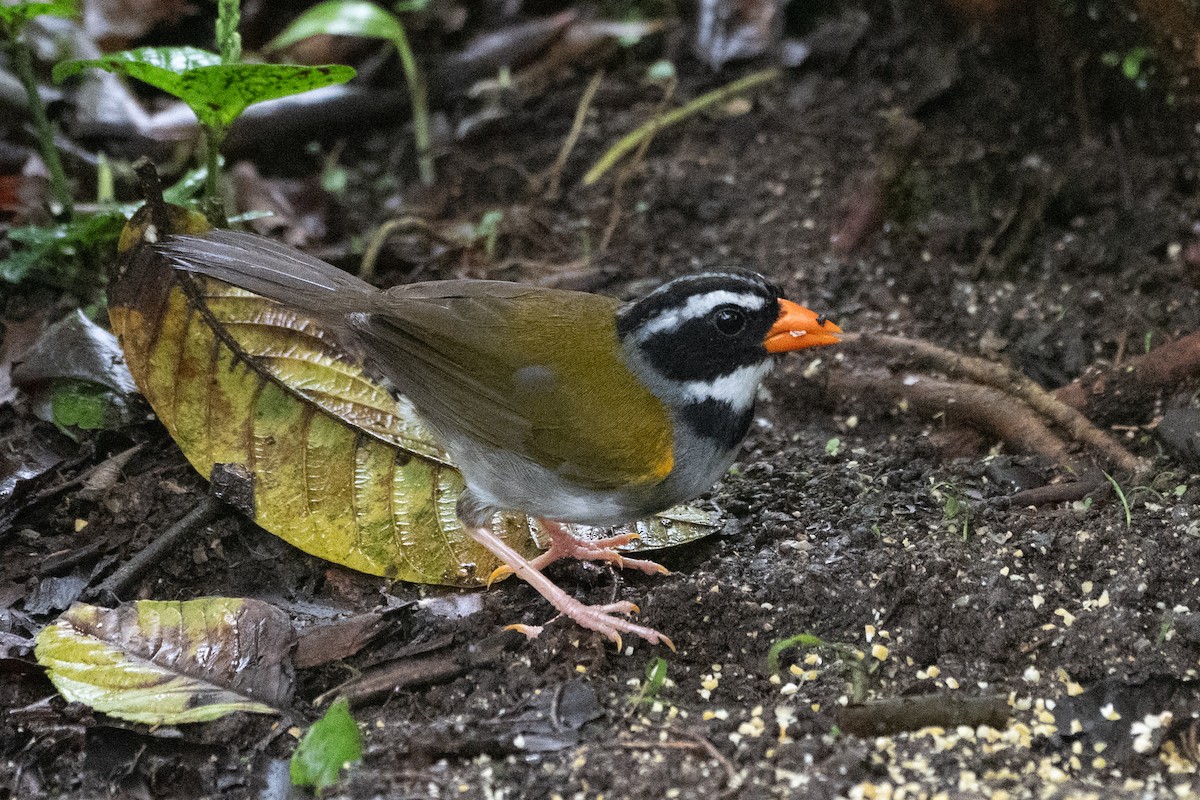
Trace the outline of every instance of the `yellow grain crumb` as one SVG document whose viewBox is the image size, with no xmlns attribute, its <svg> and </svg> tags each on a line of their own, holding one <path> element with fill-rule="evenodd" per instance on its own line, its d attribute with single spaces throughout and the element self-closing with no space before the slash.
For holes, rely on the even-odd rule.
<svg viewBox="0 0 1200 800">
<path fill-rule="evenodd" d="M 1054 611 L 1055 615 L 1059 616 L 1062 620 L 1063 627 L 1069 627 L 1075 622 L 1075 616 L 1065 609 L 1063 608 L 1059 608 Z"/>
</svg>

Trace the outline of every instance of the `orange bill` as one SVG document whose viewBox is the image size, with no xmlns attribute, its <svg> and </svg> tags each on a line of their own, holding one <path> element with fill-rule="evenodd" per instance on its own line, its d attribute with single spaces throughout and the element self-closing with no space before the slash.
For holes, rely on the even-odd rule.
<svg viewBox="0 0 1200 800">
<path fill-rule="evenodd" d="M 837 334 L 841 333 L 840 327 L 817 313 L 785 299 L 779 299 L 780 315 L 764 339 L 764 345 L 767 351 L 773 353 L 781 353 L 811 347 L 834 344 L 839 341 Z"/>
</svg>

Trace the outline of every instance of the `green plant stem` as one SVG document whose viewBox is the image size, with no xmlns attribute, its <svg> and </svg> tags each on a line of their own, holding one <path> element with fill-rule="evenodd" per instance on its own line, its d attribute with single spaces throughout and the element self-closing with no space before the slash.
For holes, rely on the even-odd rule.
<svg viewBox="0 0 1200 800">
<path fill-rule="evenodd" d="M 226 133 L 226 129 L 202 125 L 204 142 L 206 169 L 205 184 L 205 216 L 214 227 L 223 228 L 227 223 L 224 206 L 224 192 L 221 179 L 222 175 L 220 152 Z"/>
<path fill-rule="evenodd" d="M 1126 528 L 1131 527 L 1131 507 L 1126 495 L 1117 481 L 1108 472 L 1102 472 L 1104 476 L 1113 488 L 1119 499 L 1124 511 Z"/>
<path fill-rule="evenodd" d="M 64 216 L 69 219 L 74 211 L 73 199 L 60 156 L 54 142 L 55 134 L 54 129 L 47 116 L 38 91 L 36 77 L 34 71 L 31 51 L 25 43 L 13 35 L 9 40 L 9 49 L 18 78 L 24 86 L 41 153 L 46 165 L 50 172 L 52 192 Z"/>
<path fill-rule="evenodd" d="M 240 0 L 218 0 L 218 17 L 216 25 L 216 35 L 218 48 L 221 58 L 221 63 L 226 65 L 239 63 L 241 59 L 241 40 L 238 31 L 240 20 Z"/>
<path fill-rule="evenodd" d="M 627 153 L 635 148 L 645 138 L 709 107 L 725 101 L 754 87 L 775 80 L 782 73 L 777 67 L 754 73 L 713 91 L 705 94 L 674 110 L 654 117 L 625 136 L 612 146 L 588 172 L 583 179 L 585 185 L 593 184 Z"/>
<path fill-rule="evenodd" d="M 420 179 L 425 186 L 431 186 L 435 181 L 435 171 L 432 153 L 427 89 L 423 75 L 417 65 L 406 35 L 402 31 L 393 41 L 399 55 L 409 88 Z"/>
</svg>

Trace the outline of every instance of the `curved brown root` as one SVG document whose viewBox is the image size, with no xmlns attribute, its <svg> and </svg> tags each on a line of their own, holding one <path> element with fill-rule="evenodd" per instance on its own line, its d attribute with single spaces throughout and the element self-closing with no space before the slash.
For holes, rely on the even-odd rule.
<svg viewBox="0 0 1200 800">
<path fill-rule="evenodd" d="M 909 362 L 930 366 L 949 375 L 967 378 L 970 382 L 952 382 L 927 376 L 913 376 L 876 378 L 859 375 L 838 375 L 831 377 L 831 384 L 846 391 L 868 392 L 896 398 L 906 398 L 924 411 L 946 412 L 949 418 L 987 430 L 1017 448 L 1039 453 L 1073 470 L 1083 469 L 1069 453 L 1067 443 L 1045 423 L 1052 423 L 1064 432 L 1070 441 L 1077 442 L 1095 453 L 1101 461 L 1123 471 L 1139 473 L 1146 469 L 1146 464 L 1070 405 L 1006 365 L 953 351 L 923 340 L 880 334 L 843 334 L 843 345 L 885 352 Z"/>
</svg>

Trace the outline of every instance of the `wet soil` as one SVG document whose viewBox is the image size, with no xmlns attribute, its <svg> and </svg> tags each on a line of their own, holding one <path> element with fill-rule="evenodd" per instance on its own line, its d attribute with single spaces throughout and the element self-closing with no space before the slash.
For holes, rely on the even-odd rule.
<svg viewBox="0 0 1200 800">
<path fill-rule="evenodd" d="M 1015 491 L 1068 477 L 1057 466 L 888 402 L 826 392 L 830 371 L 857 369 L 853 355 L 832 350 L 784 361 L 770 380 L 738 467 L 704 500 L 727 520 L 719 536 L 655 555 L 673 574 L 654 578 L 580 564 L 554 566 L 552 575 L 586 601 L 635 600 L 644 622 L 671 635 L 678 652 L 627 641 L 623 650 L 560 620 L 533 641 L 497 632 L 505 623 L 545 623 L 550 610 L 530 588 L 510 580 L 483 594 L 478 612 L 452 619 L 434 599 L 462 594 L 359 576 L 306 556 L 232 515 L 211 525 L 141 580 L 135 596 L 177 600 L 213 594 L 257 596 L 296 614 L 390 608 L 387 633 L 344 662 L 300 671 L 295 720 L 240 719 L 156 735 L 63 705 L 36 670 L 5 660 L 3 743 L 7 796 L 286 797 L 286 758 L 316 696 L 362 670 L 449 635 L 456 651 L 487 643 L 492 657 L 434 685 L 407 688 L 357 708 L 367 755 L 327 797 L 1181 797 L 1200 792 L 1187 740 L 1200 710 L 1200 520 L 1194 467 L 1164 449 L 1152 426 L 1164 409 L 1193 405 L 1192 386 L 1112 414 L 1124 444 L 1155 462 L 1152 475 L 1075 503 L 1021 508 L 1008 500 Z M 1050 44 L 1019 30 L 993 39 L 941 17 L 873 22 L 859 45 L 789 73 L 738 116 L 701 117 L 660 134 L 622 195 L 623 212 L 606 253 L 596 249 L 611 215 L 611 182 L 584 189 L 578 179 L 612 141 L 652 113 L 659 93 L 637 85 L 641 62 L 611 71 L 564 176 L 564 197 L 552 202 L 524 191 L 526 177 L 552 163 L 587 79 L 568 80 L 444 156 L 443 218 L 470 220 L 501 208 L 506 218 L 494 257 L 423 266 L 419 279 L 459 273 L 566 283 L 628 296 L 680 272 L 729 264 L 757 268 L 849 330 L 900 333 L 1004 361 L 1052 389 L 1084 370 L 1200 327 L 1200 269 L 1190 258 L 1196 242 L 1197 131 L 1159 95 L 1130 95 L 1118 72 L 1089 75 L 1081 101 Z M 128 557 L 203 497 L 205 486 L 154 422 L 94 439 L 77 473 L 132 437 L 147 444 L 103 497 L 68 491 L 24 513 L 6 538 L 0 588 L 18 598 L 45 580 L 86 579 Z M 948 711 L 938 726 L 876 735 L 851 730 L 843 710 L 855 701 L 913 701 Z M 44 576 L 39 566 L 50 555 L 77 548 L 82 535 L 108 537 L 107 555 Z M 349 227 L 383 221 L 369 166 L 350 178 L 362 201 L 347 213 Z M 998 698 L 1009 724 L 956 723 L 950 709 L 966 698 Z M 0 418 L 4 439 L 56 435 L 9 409 Z M 685 63 L 679 92 L 691 97 L 726 80 Z M 40 625 L 60 609 L 48 584 L 19 614 Z M 805 632 L 828 644 L 783 649 L 776 674 L 767 665 L 772 644 Z M 646 669 L 663 658 L 667 682 L 647 697 Z M 377 134 L 350 149 L 367 155 L 400 145 Z M 409 277 L 394 264 L 383 279 Z"/>
</svg>

